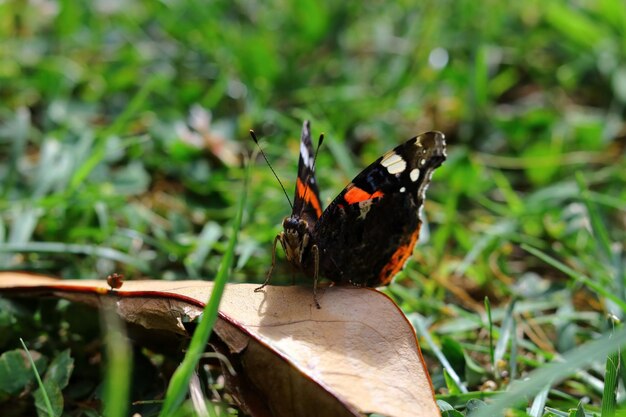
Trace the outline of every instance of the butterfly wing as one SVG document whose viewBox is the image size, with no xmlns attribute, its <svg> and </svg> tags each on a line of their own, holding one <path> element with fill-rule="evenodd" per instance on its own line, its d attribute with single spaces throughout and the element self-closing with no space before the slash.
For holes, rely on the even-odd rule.
<svg viewBox="0 0 626 417">
<path fill-rule="evenodd" d="M 322 275 L 339 283 L 349 283 L 360 286 L 379 286 L 388 284 L 396 273 L 400 271 L 411 254 L 419 236 L 421 224 L 420 213 L 424 202 L 426 189 L 430 182 L 433 171 L 442 164 L 446 157 L 445 136 L 439 132 L 428 132 L 413 138 L 385 154 L 360 173 L 333 201 L 316 224 L 313 235 L 320 251 L 319 267 Z"/>
<path fill-rule="evenodd" d="M 319 196 L 319 191 L 315 175 L 315 156 L 311 139 L 310 124 L 309 120 L 303 123 L 300 146 L 300 152 L 293 210 L 292 215 L 300 218 L 306 221 L 311 231 L 322 214 L 322 208 Z"/>
</svg>

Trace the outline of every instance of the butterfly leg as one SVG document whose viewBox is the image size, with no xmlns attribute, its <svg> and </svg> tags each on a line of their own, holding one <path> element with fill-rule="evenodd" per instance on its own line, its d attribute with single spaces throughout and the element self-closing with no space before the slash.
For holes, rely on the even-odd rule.
<svg viewBox="0 0 626 417">
<path fill-rule="evenodd" d="M 275 266 L 276 260 L 276 250 L 277 244 L 281 239 L 281 235 L 283 234 L 278 234 L 275 238 L 273 243 L 272 256 L 272 262 L 270 268 L 267 273 L 266 278 L 262 285 L 254 289 L 255 292 L 260 292 L 263 288 L 269 284 L 273 270 Z"/>
<path fill-rule="evenodd" d="M 317 308 L 321 309 L 320 305 L 317 298 L 317 291 L 319 271 L 319 250 L 318 245 L 314 244 L 311 249 L 314 259 L 313 258 L 314 264 L 314 283 L 313 294 L 314 302 Z"/>
</svg>

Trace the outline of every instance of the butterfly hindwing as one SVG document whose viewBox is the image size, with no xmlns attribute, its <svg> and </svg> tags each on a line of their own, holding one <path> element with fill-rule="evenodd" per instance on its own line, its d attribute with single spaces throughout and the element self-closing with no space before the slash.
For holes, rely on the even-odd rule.
<svg viewBox="0 0 626 417">
<path fill-rule="evenodd" d="M 341 192 L 324 212 L 313 230 L 313 238 L 320 250 L 319 263 L 320 274 L 339 283 L 349 283 L 360 286 L 385 286 L 402 267 L 412 252 L 419 235 L 421 225 L 420 212 L 423 205 L 425 192 L 434 170 L 445 161 L 445 136 L 438 132 L 429 132 L 413 138 L 385 154 L 356 176 L 352 182 Z"/>
<path fill-rule="evenodd" d="M 319 195 L 319 191 L 315 175 L 315 156 L 311 139 L 310 124 L 309 120 L 303 123 L 300 145 L 300 153 L 298 167 L 298 173 L 296 183 L 294 204 L 292 216 L 297 216 L 305 220 L 311 230 L 322 214 L 322 207 Z"/>
</svg>

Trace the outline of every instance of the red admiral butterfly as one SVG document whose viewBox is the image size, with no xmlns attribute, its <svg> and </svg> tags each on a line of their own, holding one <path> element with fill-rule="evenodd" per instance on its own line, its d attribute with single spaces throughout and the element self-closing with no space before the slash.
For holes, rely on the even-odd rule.
<svg viewBox="0 0 626 417">
<path fill-rule="evenodd" d="M 446 160 L 446 144 L 444 135 L 439 132 L 428 132 L 412 138 L 382 156 L 356 176 L 323 212 L 315 175 L 315 158 L 317 153 L 313 153 L 309 122 L 305 121 L 302 128 L 299 163 L 292 214 L 283 221 L 284 230 L 275 237 L 273 245 L 272 262 L 265 281 L 256 291 L 260 290 L 268 284 L 274 267 L 277 242 L 282 246 L 288 261 L 314 279 L 314 301 L 319 309 L 316 295 L 318 276 L 323 275 L 338 284 L 348 283 L 357 286 L 377 287 L 389 284 L 396 273 L 400 271 L 411 254 L 418 239 L 421 225 L 420 214 L 433 171 Z M 324 138 L 322 134 L 317 148 Z M 256 137 L 251 130 L 252 136 L 256 143 Z"/>
</svg>

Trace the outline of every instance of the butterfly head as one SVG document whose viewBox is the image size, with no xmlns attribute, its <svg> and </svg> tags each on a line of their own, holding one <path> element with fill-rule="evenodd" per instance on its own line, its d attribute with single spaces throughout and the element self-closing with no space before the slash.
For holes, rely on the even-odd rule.
<svg viewBox="0 0 626 417">
<path fill-rule="evenodd" d="M 308 223 L 303 219 L 297 216 L 292 216 L 284 218 L 283 225 L 284 232 L 280 234 L 280 241 L 286 255 L 288 261 L 297 265 L 302 265 L 302 258 L 304 253 L 308 246 L 310 239 L 310 233 L 308 229 Z"/>
</svg>

